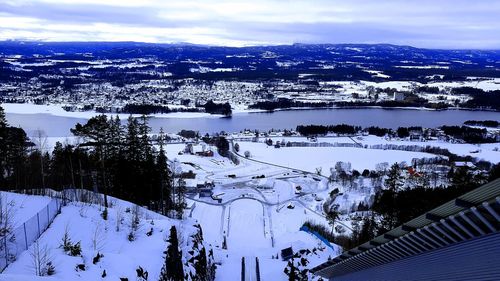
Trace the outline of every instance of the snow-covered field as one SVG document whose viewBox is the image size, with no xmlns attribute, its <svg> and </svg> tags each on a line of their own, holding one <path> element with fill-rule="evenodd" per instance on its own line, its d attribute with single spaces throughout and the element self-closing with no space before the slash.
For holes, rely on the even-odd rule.
<svg viewBox="0 0 500 281">
<path fill-rule="evenodd" d="M 10 210 L 11 212 L 10 216 L 12 225 L 11 226 L 15 228 L 21 225 L 26 221 L 35 215 L 41 210 L 50 202 L 51 198 L 44 196 L 29 196 L 8 192 L 0 191 L 0 199 L 3 206 L 0 207 L 6 210 Z"/>
<path fill-rule="evenodd" d="M 458 155 L 465 156 L 469 155 L 476 158 L 488 161 L 494 163 L 500 163 L 500 143 L 474 144 L 469 144 L 451 143 L 437 140 L 433 141 L 428 141 L 424 142 L 416 141 L 390 140 L 380 137 L 369 135 L 371 136 L 364 136 L 360 139 L 356 139 L 356 141 L 364 145 L 386 144 L 403 145 L 432 146 L 439 147 L 447 149 L 451 152 Z"/>
<path fill-rule="evenodd" d="M 349 162 L 352 164 L 352 168 L 361 170 L 366 169 L 374 169 L 376 164 L 383 162 L 393 163 L 405 161 L 410 163 L 413 158 L 433 157 L 434 155 L 426 153 L 399 151 L 370 149 L 346 147 L 287 147 L 275 148 L 262 143 L 240 142 L 240 151 L 250 151 L 252 159 L 268 162 L 310 172 L 315 172 L 317 168 L 321 168 L 324 175 L 329 175 L 330 168 L 333 168 L 338 161 Z"/>
</svg>

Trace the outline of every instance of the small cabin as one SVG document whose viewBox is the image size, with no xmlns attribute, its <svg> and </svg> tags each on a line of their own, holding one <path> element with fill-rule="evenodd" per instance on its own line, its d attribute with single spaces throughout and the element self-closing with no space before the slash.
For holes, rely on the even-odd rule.
<svg viewBox="0 0 500 281">
<path fill-rule="evenodd" d="M 212 188 L 202 188 L 200 189 L 199 190 L 199 194 L 200 198 L 206 197 L 210 197 L 211 198 L 213 194 Z"/>
</svg>

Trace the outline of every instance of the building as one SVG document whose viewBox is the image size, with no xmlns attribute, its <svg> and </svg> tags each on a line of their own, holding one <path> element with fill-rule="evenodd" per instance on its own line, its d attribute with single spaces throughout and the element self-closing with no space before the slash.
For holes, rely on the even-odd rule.
<svg viewBox="0 0 500 281">
<path fill-rule="evenodd" d="M 213 192 L 212 188 L 201 188 L 197 191 L 199 191 L 199 195 L 201 199 L 202 198 L 212 197 L 213 193 Z"/>
<path fill-rule="evenodd" d="M 292 247 L 287 247 L 289 248 L 285 248 L 281 250 L 281 256 L 283 261 L 286 261 L 292 258 L 293 256 L 293 251 Z"/>
<path fill-rule="evenodd" d="M 404 101 L 406 97 L 405 94 L 406 93 L 400 92 L 394 92 L 393 99 L 395 101 Z"/>
<path fill-rule="evenodd" d="M 500 280 L 500 179 L 497 179 L 438 207 L 372 240 L 346 252 L 331 260 L 312 269 L 313 273 L 329 280 L 383 280 L 387 281 L 396 280 Z"/>
</svg>

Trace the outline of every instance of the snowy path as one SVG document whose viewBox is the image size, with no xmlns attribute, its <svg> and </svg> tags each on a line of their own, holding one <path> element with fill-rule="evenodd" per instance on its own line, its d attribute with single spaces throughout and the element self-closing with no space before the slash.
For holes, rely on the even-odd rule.
<svg viewBox="0 0 500 281">
<path fill-rule="evenodd" d="M 206 204 L 214 206 L 219 206 L 223 207 L 231 204 L 238 201 L 243 200 L 252 200 L 257 201 L 264 205 L 266 205 L 270 207 L 278 205 L 281 205 L 281 208 L 287 204 L 285 203 L 293 202 L 297 202 L 306 209 L 311 212 L 321 217 L 325 217 L 325 215 L 311 208 L 306 204 L 299 199 L 314 192 L 309 193 L 305 193 L 299 196 L 291 198 L 278 202 L 273 202 L 273 203 L 263 200 L 259 198 L 249 197 L 240 197 L 234 198 L 222 203 L 211 202 L 194 198 L 190 198 L 190 200 L 197 202 Z M 340 221 L 335 222 L 345 227 L 350 230 L 353 230 L 350 226 Z M 229 229 L 229 225 L 228 227 L 223 230 Z M 224 217 L 222 220 L 225 221 Z"/>
<path fill-rule="evenodd" d="M 231 215 L 229 223 L 228 247 L 232 250 L 237 249 L 242 255 L 255 253 L 253 252 L 259 248 L 268 248 L 270 245 L 270 239 L 266 238 L 264 228 L 263 207 L 258 201 L 252 200 L 238 200 L 240 201 L 233 202 L 231 206 L 234 210 Z"/>
</svg>

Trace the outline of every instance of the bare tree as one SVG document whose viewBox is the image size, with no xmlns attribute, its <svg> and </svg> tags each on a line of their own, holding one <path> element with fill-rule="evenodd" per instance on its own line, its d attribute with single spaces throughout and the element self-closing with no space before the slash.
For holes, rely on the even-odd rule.
<svg viewBox="0 0 500 281">
<path fill-rule="evenodd" d="M 119 207 L 115 208 L 116 210 L 116 232 L 118 232 L 120 231 L 120 227 L 123 222 L 123 210 L 121 206 L 118 206 Z"/>
<path fill-rule="evenodd" d="M 52 262 L 52 258 L 50 250 L 47 246 L 48 245 L 40 246 L 38 239 L 33 245 L 30 251 L 30 255 L 32 259 L 32 266 L 37 276 L 41 276 L 52 275 L 56 272 Z"/>
<path fill-rule="evenodd" d="M 13 218 L 15 214 L 15 204 L 13 200 L 9 201 L 7 201 L 7 199 L 5 195 L 1 192 L 0 193 L 0 237 L 6 236 L 13 231 Z"/>
<path fill-rule="evenodd" d="M 101 223 L 97 223 L 95 226 L 92 237 L 91 242 L 92 242 L 92 246 L 94 251 L 101 251 L 103 248 L 105 244 L 106 236 L 106 234 Z"/>
</svg>

